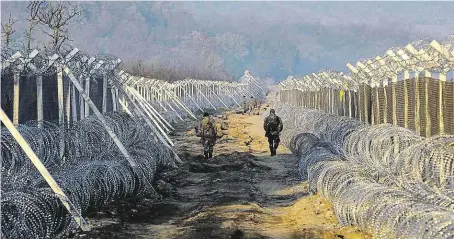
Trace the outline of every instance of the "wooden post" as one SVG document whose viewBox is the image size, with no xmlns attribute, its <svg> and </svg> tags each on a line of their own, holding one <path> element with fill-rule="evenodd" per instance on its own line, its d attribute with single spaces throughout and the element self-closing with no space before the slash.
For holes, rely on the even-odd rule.
<svg viewBox="0 0 454 239">
<path fill-rule="evenodd" d="M 38 128 L 42 128 L 43 126 L 43 89 L 42 74 L 38 74 L 37 77 L 37 114 Z"/>
<path fill-rule="evenodd" d="M 438 83 L 439 89 L 438 101 L 439 109 L 438 107 L 439 123 L 439 135 L 444 135 L 445 133 L 444 115 L 443 110 L 443 92 L 445 88 L 446 80 L 446 74 L 444 73 L 439 73 L 439 85 Z"/>
<path fill-rule="evenodd" d="M 397 79 L 397 75 L 396 75 L 392 77 L 392 85 L 391 83 L 392 91 L 392 97 L 393 111 L 392 109 L 393 115 L 393 125 L 396 126 L 397 126 L 397 102 L 396 89 Z"/>
<path fill-rule="evenodd" d="M 103 101 L 102 99 L 102 112 L 104 115 L 107 111 L 107 91 L 108 83 L 107 85 L 108 81 L 107 76 L 104 75 L 103 78 L 103 89 L 102 93 L 103 91 L 102 97 Z"/>
<path fill-rule="evenodd" d="M 379 91 L 380 85 L 377 83 L 375 83 L 375 90 L 374 88 L 376 99 L 376 109 L 375 107 L 376 115 L 376 122 L 374 123 L 379 124 L 381 123 L 380 115 L 381 117 L 380 108 Z"/>
<path fill-rule="evenodd" d="M 366 84 L 363 84 L 363 88 L 364 102 L 364 121 L 369 124 L 369 118 L 368 99 L 370 99 L 370 98 L 366 96 Z"/>
<path fill-rule="evenodd" d="M 331 113 L 337 115 L 337 110 L 336 97 L 337 95 L 335 93 L 335 89 L 332 88 L 330 89 L 332 93 L 331 96 Z"/>
<path fill-rule="evenodd" d="M 85 117 L 85 102 L 81 94 L 79 92 L 79 105 L 80 109 L 79 113 L 80 115 L 80 120 L 83 120 Z M 84 78 L 82 77 L 80 77 L 80 81 L 81 85 L 84 85 L 85 81 L 84 83 Z"/>
<path fill-rule="evenodd" d="M 61 127 L 64 123 L 64 104 L 63 85 L 63 72 L 60 65 L 59 67 L 58 65 L 57 80 L 57 90 L 58 102 L 58 106 L 59 124 Z"/>
<path fill-rule="evenodd" d="M 426 125 L 426 137 L 430 137 L 431 135 L 431 118 L 429 108 L 430 107 L 429 104 L 429 81 L 431 77 L 431 73 L 427 71 L 425 71 L 425 107 Z"/>
<path fill-rule="evenodd" d="M 19 114 L 20 90 L 20 73 L 19 71 L 15 71 L 14 74 L 14 85 L 13 112 L 13 123 L 16 128 L 19 124 Z"/>
<path fill-rule="evenodd" d="M 415 83 L 415 107 L 414 118 L 415 130 L 420 136 L 421 134 L 420 115 L 420 101 L 419 82 L 419 73 L 415 73 L 414 81 Z"/>
<path fill-rule="evenodd" d="M 90 94 L 90 77 L 87 77 L 85 80 L 85 90 L 84 92 L 89 98 Z M 84 109 L 85 107 L 85 111 L 84 113 L 85 117 L 89 117 L 90 113 L 90 108 L 89 104 L 85 99 L 85 104 Z"/>
<path fill-rule="evenodd" d="M 409 72 L 410 71 L 406 70 L 404 72 L 403 86 L 404 90 L 404 128 L 409 128 L 408 123 L 409 111 L 409 107 L 408 88 L 408 81 L 410 77 L 409 76 Z"/>
<path fill-rule="evenodd" d="M 66 117 L 67 127 L 68 128 L 70 127 L 71 115 L 71 87 L 70 82 L 66 82 L 65 84 L 67 85 L 66 100 L 65 104 L 66 102 L 65 109 L 66 107 L 65 113 Z"/>
<path fill-rule="evenodd" d="M 327 113 L 331 113 L 331 90 L 330 88 L 326 89 L 328 90 L 328 108 Z"/>
<path fill-rule="evenodd" d="M 361 84 L 359 84 L 358 88 L 357 97 L 358 95 L 357 100 L 355 96 L 357 107 L 357 111 L 355 111 L 359 113 L 359 117 L 360 121 L 363 121 L 364 122 L 363 110 L 360 105 L 361 99 L 362 101 L 361 94 Z"/>
<path fill-rule="evenodd" d="M 374 107 L 373 106 L 372 104 L 371 109 L 371 120 L 370 118 L 371 125 L 375 125 L 376 123 L 376 119 L 375 119 L 376 114 L 375 110 L 376 111 Z M 371 102 L 372 103 L 373 103 L 372 98 L 372 93 L 376 90 L 372 88 L 373 86 L 372 84 L 371 86 L 371 96 L 369 98 Z"/>
<path fill-rule="evenodd" d="M 116 91 L 112 86 L 111 90 L 112 104 L 113 109 L 112 109 L 115 113 L 117 110 L 117 102 L 116 97 L 117 99 L 116 95 Z"/>
<path fill-rule="evenodd" d="M 384 119 L 384 123 L 387 124 L 388 122 L 388 96 L 387 98 L 388 79 L 384 79 L 386 80 L 383 80 L 383 86 L 384 102 L 383 113 Z"/>
<path fill-rule="evenodd" d="M 76 90 L 74 85 L 72 84 L 70 84 L 72 96 L 71 94 L 71 102 L 72 116 L 72 120 L 73 122 L 77 122 L 78 117 L 77 116 L 77 109 L 76 94 Z"/>
</svg>

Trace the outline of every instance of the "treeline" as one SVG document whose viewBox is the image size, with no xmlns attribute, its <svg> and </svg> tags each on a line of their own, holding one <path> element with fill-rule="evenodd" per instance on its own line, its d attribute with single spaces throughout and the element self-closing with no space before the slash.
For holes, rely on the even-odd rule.
<svg viewBox="0 0 454 239">
<path fill-rule="evenodd" d="M 141 61 L 132 61 L 124 64 L 123 69 L 127 72 L 133 75 L 157 79 L 169 82 L 172 82 L 187 79 L 189 78 L 202 80 L 223 81 L 232 81 L 237 80 L 229 74 L 225 70 L 219 71 L 203 70 L 192 67 L 184 66 L 162 66 L 156 62 L 155 64 Z"/>
</svg>

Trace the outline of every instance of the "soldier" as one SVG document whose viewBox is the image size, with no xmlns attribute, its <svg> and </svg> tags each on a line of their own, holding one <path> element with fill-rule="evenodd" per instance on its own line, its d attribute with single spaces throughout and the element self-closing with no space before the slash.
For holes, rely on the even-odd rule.
<svg viewBox="0 0 454 239">
<path fill-rule="evenodd" d="M 255 102 L 254 98 L 252 97 L 254 96 L 251 96 L 248 106 L 249 114 L 252 114 L 254 110 Z"/>
<path fill-rule="evenodd" d="M 276 153 L 280 140 L 279 136 L 281 131 L 283 130 L 283 124 L 281 119 L 275 114 L 275 110 L 271 108 L 269 116 L 266 117 L 264 121 L 264 129 L 266 133 L 265 136 L 268 138 L 269 146 L 271 152 L 271 156 L 272 156 L 276 155 Z"/>
<path fill-rule="evenodd" d="M 247 103 L 246 96 L 243 96 L 242 105 L 243 109 L 243 113 L 244 115 L 247 111 Z"/>
<path fill-rule="evenodd" d="M 198 131 L 197 134 L 198 137 L 201 137 L 204 149 L 204 155 L 205 159 L 212 158 L 213 148 L 216 142 L 217 135 L 217 131 L 216 126 L 214 121 L 209 115 L 206 111 L 203 116 L 204 117 L 200 123 L 199 126 L 196 130 Z"/>
<path fill-rule="evenodd" d="M 261 102 L 258 98 L 255 100 L 255 108 L 257 112 L 258 116 L 260 114 L 260 110 Z"/>
</svg>

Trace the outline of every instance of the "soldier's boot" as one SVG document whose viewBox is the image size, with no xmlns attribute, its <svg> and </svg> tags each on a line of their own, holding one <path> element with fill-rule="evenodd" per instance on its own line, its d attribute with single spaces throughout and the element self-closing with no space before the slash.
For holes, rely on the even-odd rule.
<svg viewBox="0 0 454 239">
<path fill-rule="evenodd" d="M 204 159 L 208 159 L 209 157 L 208 152 L 204 152 Z"/>
<path fill-rule="evenodd" d="M 209 152 L 208 157 L 208 158 L 212 158 L 212 152 Z"/>
<path fill-rule="evenodd" d="M 273 156 L 274 156 L 274 149 L 271 145 L 269 148 L 270 148 L 270 155 Z"/>
</svg>

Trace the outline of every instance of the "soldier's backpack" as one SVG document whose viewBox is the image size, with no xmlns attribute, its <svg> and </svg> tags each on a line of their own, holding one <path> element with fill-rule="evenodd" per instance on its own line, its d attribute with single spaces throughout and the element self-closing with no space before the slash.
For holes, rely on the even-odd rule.
<svg viewBox="0 0 454 239">
<path fill-rule="evenodd" d="M 205 137 L 212 138 L 216 137 L 216 133 L 214 129 L 215 125 L 213 125 L 213 123 L 209 117 L 205 117 L 202 121 L 201 123 L 202 127 L 202 135 Z"/>
<path fill-rule="evenodd" d="M 270 115 L 268 119 L 267 130 L 268 128 L 267 133 L 270 136 L 274 136 L 278 135 L 280 131 L 279 127 L 280 121 L 279 117 L 275 115 Z"/>
</svg>

